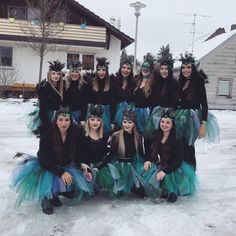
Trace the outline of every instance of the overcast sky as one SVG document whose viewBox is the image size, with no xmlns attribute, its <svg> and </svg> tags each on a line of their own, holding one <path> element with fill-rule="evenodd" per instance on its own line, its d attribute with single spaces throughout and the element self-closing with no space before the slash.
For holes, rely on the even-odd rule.
<svg viewBox="0 0 236 236">
<path fill-rule="evenodd" d="M 230 0 L 163 0 L 141 0 L 141 2 L 147 4 L 146 8 L 141 9 L 141 15 L 139 18 L 137 53 L 138 60 L 142 60 L 143 56 L 148 52 L 155 54 L 159 51 L 160 47 L 169 43 L 171 50 L 175 55 L 179 55 L 180 52 L 184 52 L 188 49 L 191 49 L 193 34 L 192 36 L 194 14 L 197 14 L 196 21 L 196 26 L 195 45 L 201 42 L 218 28 L 223 27 L 229 32 L 231 24 L 236 24 L 236 0 Z M 131 37 L 135 38 L 135 23 L 134 8 L 129 7 L 129 4 L 136 1 L 126 0 L 78 0 L 79 3 L 107 21 L 113 16 L 121 19 L 121 31 L 122 31 Z M 134 54 L 134 43 L 126 48 L 129 54 Z"/>
</svg>

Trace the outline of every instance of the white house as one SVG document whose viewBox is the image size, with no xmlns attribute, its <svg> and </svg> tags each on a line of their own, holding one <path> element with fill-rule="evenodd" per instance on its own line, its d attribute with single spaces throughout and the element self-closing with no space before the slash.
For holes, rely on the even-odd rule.
<svg viewBox="0 0 236 236">
<path fill-rule="evenodd" d="M 83 70 L 95 70 L 96 57 L 107 57 L 110 62 L 109 70 L 113 73 L 118 70 L 120 61 L 120 51 L 124 48 L 133 43 L 134 39 L 125 34 L 118 29 L 78 3 L 73 0 L 65 0 L 64 2 L 67 6 L 69 10 L 69 20 L 66 22 L 59 22 L 61 29 L 60 33 L 53 39 L 52 43 L 55 47 L 55 51 L 51 51 L 46 54 L 43 65 L 43 77 L 45 77 L 48 70 L 48 61 L 59 59 L 60 61 L 65 63 L 67 68 L 72 60 L 80 60 L 84 65 Z M 1 0 L 0 5 L 0 67 L 4 67 L 17 72 L 19 78 L 18 83 L 23 84 L 35 84 L 38 82 L 39 66 L 40 59 L 30 47 L 26 45 L 27 39 L 25 34 L 22 30 L 22 26 L 29 21 L 37 20 L 40 14 L 37 8 L 31 9 L 26 5 L 25 0 L 20 1 L 14 0 Z"/>
</svg>

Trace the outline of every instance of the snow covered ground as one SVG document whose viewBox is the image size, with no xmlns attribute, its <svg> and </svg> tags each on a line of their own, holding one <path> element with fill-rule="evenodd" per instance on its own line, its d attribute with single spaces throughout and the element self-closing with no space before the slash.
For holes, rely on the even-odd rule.
<svg viewBox="0 0 236 236">
<path fill-rule="evenodd" d="M 49 216 L 42 213 L 40 206 L 32 204 L 25 204 L 17 209 L 13 208 L 17 195 L 8 188 L 12 170 L 16 167 L 17 161 L 12 159 L 14 153 L 18 151 L 36 155 L 39 141 L 28 133 L 25 124 L 26 114 L 33 110 L 32 101 L 25 102 L 21 100 L 8 99 L 10 100 L 0 100 L 0 188 L 0 236 L 22 235 L 27 236 L 60 236 L 64 235 L 105 236 L 135 235 L 140 236 L 146 235 L 151 236 L 161 235 L 170 236 L 174 235 L 193 236 L 231 236 L 236 235 L 236 117 L 236 111 L 213 111 L 219 121 L 221 129 L 221 143 L 207 146 L 199 141 L 197 145 L 197 172 L 200 182 L 198 193 L 193 197 L 180 197 L 176 203 L 171 204 L 140 199 L 136 197 L 128 198 L 109 199 L 105 194 L 91 199 L 85 200 L 76 205 L 67 199 L 62 198 L 63 206 L 55 209 L 55 214 Z"/>
</svg>

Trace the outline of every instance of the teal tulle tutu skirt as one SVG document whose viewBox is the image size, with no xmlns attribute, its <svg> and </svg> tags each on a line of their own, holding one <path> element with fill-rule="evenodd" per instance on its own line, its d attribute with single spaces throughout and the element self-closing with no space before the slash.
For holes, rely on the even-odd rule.
<svg viewBox="0 0 236 236">
<path fill-rule="evenodd" d="M 192 166 L 186 163 L 187 162 L 182 162 L 181 166 L 178 169 L 171 173 L 166 175 L 162 181 L 157 181 L 156 178 L 157 173 L 161 170 L 161 166 L 156 166 L 156 165 L 152 163 L 152 165 L 151 169 L 147 171 L 142 174 L 144 185 L 144 189 L 148 197 L 152 198 L 156 198 L 159 197 L 163 194 L 175 193 L 177 195 L 182 196 L 195 194 L 196 190 L 197 181 L 195 172 Z"/>
<path fill-rule="evenodd" d="M 176 112 L 175 122 L 176 124 L 176 130 L 177 138 L 181 138 L 185 139 L 189 146 L 190 145 L 194 145 L 194 143 L 197 139 L 199 134 L 200 124 L 201 119 L 202 115 L 202 111 L 199 109 L 177 109 Z M 215 116 L 210 112 L 208 112 L 208 114 L 206 126 L 206 134 L 204 138 L 204 142 L 209 143 L 219 143 L 220 137 L 220 131 L 218 122 Z"/>
<path fill-rule="evenodd" d="M 125 102 L 122 102 L 118 104 L 117 105 L 117 111 L 116 113 L 115 120 L 117 128 L 119 128 L 120 130 L 122 123 L 123 117 L 123 113 L 125 110 L 134 111 L 135 109 L 134 104 L 132 103 L 128 103 L 124 101 Z"/>
<path fill-rule="evenodd" d="M 23 202 L 40 202 L 44 198 L 52 199 L 53 197 L 57 196 L 62 192 L 69 192 L 73 190 L 75 192 L 74 197 L 79 200 L 84 196 L 88 196 L 93 195 L 93 190 L 92 186 L 85 178 L 83 174 L 78 167 L 73 164 L 63 167 L 65 170 L 73 176 L 73 181 L 70 186 L 66 186 L 60 177 L 51 172 L 44 169 L 40 166 L 39 162 L 37 157 L 32 156 L 28 155 L 24 160 L 20 162 L 17 168 L 13 171 L 11 185 L 10 183 L 10 188 L 16 191 L 18 195 L 16 206 L 18 206 Z"/>
<path fill-rule="evenodd" d="M 42 123 L 39 115 L 39 108 L 37 105 L 36 107 L 32 112 L 28 114 L 28 117 L 26 125 L 28 129 L 31 133 L 33 133 L 37 132 L 39 127 L 40 127 Z M 48 118 L 52 121 L 54 119 L 55 115 L 55 111 L 51 110 L 48 110 L 47 113 Z"/>
<path fill-rule="evenodd" d="M 148 130 L 147 127 L 147 122 L 149 118 L 150 113 L 150 109 L 148 108 L 135 108 L 134 111 L 136 115 L 136 127 L 139 133 L 145 136 L 148 135 L 147 130 Z"/>
<path fill-rule="evenodd" d="M 110 105 L 102 105 L 103 109 L 103 111 L 104 111 L 102 116 L 103 124 L 103 128 L 104 134 L 109 134 L 111 131 L 111 118 L 110 109 Z M 87 115 L 86 117 L 88 117 L 89 109 L 90 111 L 90 106 L 94 104 L 88 104 Z"/>
<path fill-rule="evenodd" d="M 98 183 L 101 188 L 104 188 L 108 190 L 111 196 L 116 196 L 122 193 L 126 194 L 130 193 L 133 188 L 140 188 L 143 184 L 142 177 L 141 179 L 141 174 L 143 171 L 143 159 L 139 156 L 137 155 L 133 157 L 133 161 L 131 162 L 121 162 L 117 160 L 114 161 L 101 169 L 98 173 Z"/>
</svg>

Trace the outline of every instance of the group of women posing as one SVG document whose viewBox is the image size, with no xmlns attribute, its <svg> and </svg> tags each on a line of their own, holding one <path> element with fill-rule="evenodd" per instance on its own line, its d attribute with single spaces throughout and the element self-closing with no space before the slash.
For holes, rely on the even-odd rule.
<svg viewBox="0 0 236 236">
<path fill-rule="evenodd" d="M 175 202 L 178 196 L 194 194 L 196 186 L 196 177 L 195 173 L 196 165 L 194 143 L 198 137 L 206 136 L 210 139 L 218 135 L 218 125 L 214 116 L 208 114 L 206 95 L 203 75 L 197 71 L 193 57 L 186 55 L 182 60 L 180 76 L 178 83 L 173 77 L 173 62 L 162 58 L 159 71 L 155 73 L 152 62 L 145 61 L 142 65 L 140 74 L 134 79 L 133 76 L 131 63 L 127 61 L 122 64 L 116 77 L 109 76 L 107 58 L 98 58 L 95 77 L 90 80 L 84 79 L 80 69 L 81 64 L 72 64 L 68 79 L 64 83 L 61 71 L 64 65 L 57 60 L 50 64 L 47 81 L 43 82 L 38 86 L 39 108 L 30 114 L 31 118 L 30 129 L 40 133 L 40 143 L 37 157 L 27 155 L 14 171 L 11 186 L 18 194 L 17 205 L 24 201 L 41 201 L 42 211 L 47 214 L 53 214 L 53 206 L 61 206 L 60 196 L 78 199 L 98 193 L 100 188 L 104 188 L 113 196 L 133 192 L 139 195 L 154 198 L 166 198 L 168 202 Z"/>
</svg>

